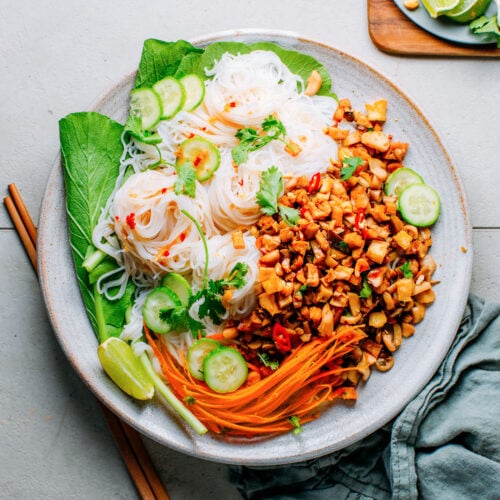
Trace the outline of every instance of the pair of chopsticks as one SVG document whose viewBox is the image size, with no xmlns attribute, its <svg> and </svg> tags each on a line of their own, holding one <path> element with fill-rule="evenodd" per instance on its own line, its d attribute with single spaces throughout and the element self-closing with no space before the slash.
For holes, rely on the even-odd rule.
<svg viewBox="0 0 500 500">
<path fill-rule="evenodd" d="M 138 432 L 120 419 L 105 406 L 99 402 L 103 415 L 114 438 L 117 447 L 141 498 L 145 500 L 168 500 L 169 497 L 158 476 Z M 4 203 L 25 250 L 36 273 L 37 273 L 37 256 L 36 252 L 37 238 L 37 230 L 15 184 L 9 184 L 8 189 L 10 194 L 4 198 Z"/>
</svg>

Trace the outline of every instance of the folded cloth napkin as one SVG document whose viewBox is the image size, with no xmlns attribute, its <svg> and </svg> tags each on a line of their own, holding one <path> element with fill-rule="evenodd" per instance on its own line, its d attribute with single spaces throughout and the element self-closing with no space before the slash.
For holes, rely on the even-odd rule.
<svg viewBox="0 0 500 500">
<path fill-rule="evenodd" d="M 470 296 L 461 325 L 450 349 L 437 372 L 426 386 L 391 423 L 354 445 L 320 458 L 301 463 L 277 467 L 231 467 L 231 480 L 245 499 L 272 499 L 276 500 L 297 499 L 405 499 L 422 498 L 444 500 L 500 499 L 500 304 L 485 301 L 475 296 Z"/>
</svg>

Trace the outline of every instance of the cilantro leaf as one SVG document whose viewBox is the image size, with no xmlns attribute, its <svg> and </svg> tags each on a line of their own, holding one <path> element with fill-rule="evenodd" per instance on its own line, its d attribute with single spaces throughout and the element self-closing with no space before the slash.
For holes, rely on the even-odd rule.
<svg viewBox="0 0 500 500">
<path fill-rule="evenodd" d="M 260 184 L 260 188 L 256 195 L 257 202 L 261 207 L 262 212 L 267 215 L 274 215 L 278 210 L 278 199 L 283 189 L 282 174 L 276 166 L 271 166 L 268 170 L 262 173 Z"/>
<path fill-rule="evenodd" d="M 241 288 L 246 282 L 245 277 L 248 271 L 248 266 L 238 261 L 225 279 L 215 280 L 209 280 L 206 287 L 196 294 L 194 301 L 201 299 L 204 301 L 200 304 L 198 314 L 201 319 L 207 316 L 218 326 L 222 321 L 222 316 L 227 312 L 222 302 L 222 297 L 226 288 L 228 287 Z"/>
<path fill-rule="evenodd" d="M 290 226 L 296 225 L 298 221 L 299 217 L 299 212 L 297 209 L 280 204 L 278 205 L 279 213 L 280 215 L 285 222 Z"/>
<path fill-rule="evenodd" d="M 414 275 L 410 267 L 410 262 L 408 261 L 406 261 L 403 265 L 399 267 L 399 270 L 403 273 L 403 277 L 406 278 L 413 278 Z"/>
<path fill-rule="evenodd" d="M 189 309 L 192 304 L 191 302 L 187 307 L 183 306 L 180 306 L 172 308 L 162 309 L 159 315 L 161 320 L 170 324 L 172 331 L 184 332 L 190 330 L 195 337 L 201 330 L 205 330 L 205 325 L 201 322 L 193 318 L 189 313 Z"/>
<path fill-rule="evenodd" d="M 345 181 L 351 177 L 355 172 L 358 167 L 363 164 L 363 159 L 357 155 L 356 157 L 348 157 L 343 160 L 342 164 L 346 166 L 342 167 L 340 172 L 341 176 L 341 180 Z"/>
<path fill-rule="evenodd" d="M 248 148 L 243 144 L 239 144 L 239 145 L 233 148 L 231 153 L 233 161 L 237 165 L 244 163 L 248 160 Z"/>
<path fill-rule="evenodd" d="M 194 166 L 191 162 L 186 162 L 177 168 L 177 178 L 174 184 L 174 191 L 177 195 L 182 194 L 195 198 L 196 188 L 196 171 Z"/>
<path fill-rule="evenodd" d="M 252 128 L 246 128 L 244 129 L 240 129 L 236 132 L 235 137 L 240 140 L 241 143 L 253 143 L 259 140 L 259 136 L 256 130 Z"/>
<path fill-rule="evenodd" d="M 283 138 L 285 137 L 287 133 L 283 123 L 273 116 L 271 115 L 262 122 L 262 128 L 267 134 L 269 136 L 273 137 L 274 139 Z"/>
<path fill-rule="evenodd" d="M 224 290 L 220 283 L 220 282 L 209 280 L 206 288 L 202 289 L 201 294 L 203 301 L 200 305 L 198 313 L 200 320 L 207 316 L 212 320 L 214 324 L 218 325 L 222 323 L 222 317 L 226 311 L 225 307 L 223 306 L 221 298 Z"/>
<path fill-rule="evenodd" d="M 363 281 L 362 288 L 359 294 L 359 297 L 362 298 L 367 298 L 371 297 L 372 293 L 372 290 L 366 278 Z"/>
<path fill-rule="evenodd" d="M 231 286 L 238 289 L 244 286 L 246 282 L 245 276 L 248 272 L 248 265 L 238 261 L 230 272 L 227 278 L 222 280 L 222 286 L 228 287 Z"/>
<path fill-rule="evenodd" d="M 499 26 L 497 21 L 497 17 L 500 13 L 497 14 L 489 17 L 485 15 L 481 16 L 470 23 L 469 28 L 474 34 L 483 35 L 487 35 L 487 41 L 497 41 L 497 47 L 500 48 L 500 31 Z"/>
<path fill-rule="evenodd" d="M 288 420 L 291 424 L 293 427 L 293 431 L 292 431 L 294 435 L 300 434 L 303 430 L 301 426 L 299 417 L 297 416 L 291 416 Z"/>
<path fill-rule="evenodd" d="M 240 141 L 238 145 L 233 148 L 231 153 L 233 161 L 238 165 L 247 161 L 248 159 L 248 154 L 263 147 L 273 140 L 278 139 L 283 141 L 286 134 L 285 128 L 281 122 L 271 115 L 262 122 L 262 134 L 259 134 L 257 130 L 252 128 L 239 129 L 234 136 Z"/>
<path fill-rule="evenodd" d="M 263 352 L 265 353 L 258 353 L 258 358 L 260 359 L 264 366 L 271 368 L 273 370 L 277 370 L 279 367 L 279 361 L 277 360 L 272 360 L 267 352 Z"/>
<path fill-rule="evenodd" d="M 345 241 L 341 240 L 335 240 L 331 242 L 331 246 L 344 253 L 348 253 L 349 251 L 349 247 L 347 243 Z"/>
<path fill-rule="evenodd" d="M 185 396 L 183 400 L 185 404 L 188 405 L 188 406 L 196 403 L 196 399 L 191 395 Z"/>
</svg>

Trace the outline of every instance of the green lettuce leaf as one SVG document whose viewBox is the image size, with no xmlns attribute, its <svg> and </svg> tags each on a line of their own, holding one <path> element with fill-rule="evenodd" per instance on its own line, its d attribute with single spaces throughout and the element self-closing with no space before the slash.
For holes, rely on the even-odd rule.
<svg viewBox="0 0 500 500">
<path fill-rule="evenodd" d="M 323 65 L 312 56 L 295 51 L 286 49 L 272 42 L 258 42 L 251 45 L 239 42 L 216 42 L 209 45 L 204 49 L 197 48 L 187 42 L 182 40 L 175 42 L 165 42 L 151 39 L 145 41 L 138 72 L 135 87 L 150 86 L 166 76 L 173 76 L 177 78 L 192 73 L 196 74 L 204 80 L 206 79 L 205 69 L 212 68 L 215 62 L 220 59 L 223 54 L 227 52 L 235 55 L 248 53 L 255 50 L 267 50 L 275 52 L 292 73 L 297 74 L 306 82 L 311 73 L 315 69 L 322 75 L 323 83 L 317 95 L 324 95 L 335 96 L 331 91 L 332 81 L 328 71 Z"/>
<path fill-rule="evenodd" d="M 194 46 L 188 42 L 183 40 L 179 40 L 175 42 L 169 42 L 153 39 L 149 39 L 144 42 L 143 49 L 135 82 L 133 88 L 146 87 L 151 87 L 158 81 L 165 77 L 175 75 L 184 57 L 189 54 L 202 54 L 204 50 Z"/>
<path fill-rule="evenodd" d="M 94 112 L 83 112 L 69 115 L 59 121 L 60 138 L 70 238 L 70 243 L 81 293 L 93 328 L 100 342 L 112 335 L 119 335 L 125 320 L 125 312 L 131 303 L 134 287 L 130 284 L 121 300 L 109 302 L 104 296 L 99 301 L 100 310 L 96 312 L 95 285 L 90 284 L 88 273 L 82 266 L 87 249 L 92 241 L 92 232 L 98 221 L 101 210 L 105 205 L 114 188 L 118 174 L 123 147 L 121 141 L 123 126 L 107 117 Z M 97 319 L 100 314 L 104 321 L 101 325 Z"/>
</svg>

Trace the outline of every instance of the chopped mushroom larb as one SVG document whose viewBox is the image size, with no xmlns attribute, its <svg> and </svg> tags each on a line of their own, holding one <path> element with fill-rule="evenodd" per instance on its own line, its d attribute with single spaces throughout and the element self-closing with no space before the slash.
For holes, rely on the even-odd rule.
<svg viewBox="0 0 500 500">
<path fill-rule="evenodd" d="M 261 254 L 257 287 L 258 305 L 251 315 L 227 327 L 233 338 L 237 337 L 246 359 L 260 368 L 260 374 L 264 376 L 269 364 L 262 360 L 281 360 L 296 346 L 318 337 L 330 337 L 334 331 L 348 326 L 362 330 L 365 335 L 342 365 L 348 368 L 343 375 L 342 385 L 355 386 L 360 379 L 367 380 L 373 367 L 385 372 L 393 366 L 393 353 L 400 347 L 403 338 L 411 336 L 435 297 L 432 276 L 437 265 L 428 253 L 432 243 L 430 228 L 419 228 L 406 224 L 398 215 L 396 198 L 385 195 L 384 182 L 390 173 L 401 167 L 408 147 L 407 143 L 396 142 L 382 130 L 386 117 L 386 101 L 382 100 L 366 106 L 366 115 L 351 109 L 350 102 L 345 99 L 340 101 L 334 116 L 337 125 L 324 131 L 339 143 L 338 159 L 333 160 L 326 174 L 289 179 L 279 203 L 299 210 L 300 218 L 296 226 L 288 226 L 278 215 L 261 217 L 253 228 Z M 356 168 L 346 175 L 344 169 L 348 158 L 358 158 Z"/>
</svg>

